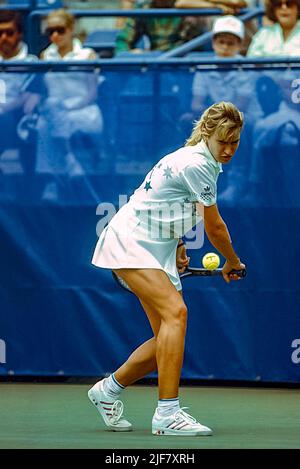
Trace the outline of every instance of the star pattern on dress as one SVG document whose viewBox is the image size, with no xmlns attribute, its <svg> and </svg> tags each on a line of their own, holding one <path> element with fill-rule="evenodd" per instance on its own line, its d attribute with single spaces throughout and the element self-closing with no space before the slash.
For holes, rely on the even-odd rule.
<svg viewBox="0 0 300 469">
<path fill-rule="evenodd" d="M 173 178 L 173 171 L 171 167 L 168 166 L 163 170 L 164 172 L 163 176 L 167 179 L 172 178 Z"/>
<path fill-rule="evenodd" d="M 147 190 L 154 189 L 151 187 L 151 183 L 149 180 L 147 183 L 146 181 L 144 188 L 146 191 L 147 192 L 149 191 Z"/>
</svg>

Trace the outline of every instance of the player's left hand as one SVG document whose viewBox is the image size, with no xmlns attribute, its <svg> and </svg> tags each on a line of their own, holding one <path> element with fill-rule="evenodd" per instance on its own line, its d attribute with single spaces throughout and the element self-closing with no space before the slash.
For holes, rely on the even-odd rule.
<svg viewBox="0 0 300 469">
<path fill-rule="evenodd" d="M 185 244 L 181 246 L 177 248 L 176 259 L 176 263 L 179 273 L 183 273 L 188 266 L 189 265 L 190 257 L 187 257 Z"/>
</svg>

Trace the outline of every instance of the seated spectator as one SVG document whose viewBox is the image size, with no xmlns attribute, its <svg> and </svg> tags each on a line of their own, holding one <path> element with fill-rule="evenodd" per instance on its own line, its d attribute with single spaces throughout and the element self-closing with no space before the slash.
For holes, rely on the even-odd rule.
<svg viewBox="0 0 300 469">
<path fill-rule="evenodd" d="M 266 15 L 274 24 L 261 28 L 255 35 L 252 40 L 247 53 L 248 57 L 286 56 L 300 56 L 300 0 L 268 0 L 266 4 Z"/>
<path fill-rule="evenodd" d="M 254 4 L 255 0 L 178 0 L 174 3 L 176 8 L 197 8 L 206 9 L 217 8 L 222 10 L 223 14 L 230 15 L 237 15 L 242 8 L 250 8 L 256 6 L 256 4 Z M 250 20 L 245 23 L 245 35 L 243 43 L 241 50 L 241 54 L 245 55 L 247 51 L 249 45 L 253 36 L 257 30 L 257 20 Z M 206 26 L 209 31 L 212 27 L 213 21 L 217 18 L 209 16 L 204 17 L 194 17 L 194 22 L 202 20 L 206 22 Z"/>
<path fill-rule="evenodd" d="M 11 73 L 1 72 L 0 120 L 1 135 L 0 144 L 0 156 L 6 152 L 14 150 L 18 156 L 14 162 L 14 169 L 8 167 L 9 162 L 5 163 L 5 157 L 1 162 L 0 170 L 4 172 L 21 172 L 25 171 L 31 167 L 30 156 L 22 146 L 18 133 L 18 125 L 25 116 L 30 116 L 37 102 L 37 96 L 34 92 L 34 84 L 35 76 L 25 72 L 17 73 Z M 16 11 L 4 10 L 0 10 L 0 61 L 21 61 L 30 62 L 39 60 L 34 56 L 28 53 L 28 47 L 22 40 L 22 22 L 20 14 Z"/>
<path fill-rule="evenodd" d="M 54 60 L 63 59 L 68 60 L 72 59 L 77 60 L 85 60 L 96 59 L 97 57 L 96 53 L 90 48 L 83 48 L 81 43 L 78 38 L 74 38 L 75 17 L 64 9 L 59 9 L 51 12 L 47 17 L 46 32 L 51 42 L 51 45 L 41 53 L 41 58 L 45 60 Z"/>
<path fill-rule="evenodd" d="M 129 51 L 135 53 L 145 52 L 147 50 L 156 51 L 166 51 L 181 44 L 204 31 L 199 28 L 195 31 L 193 27 L 186 19 L 172 16 L 172 17 L 147 17 L 131 18 L 127 19 L 124 27 L 120 32 L 117 37 L 115 53 L 117 54 L 121 52 Z M 143 8 L 173 8 L 176 0 L 153 0 L 150 2 L 143 2 Z M 145 49 L 135 46 L 143 36 L 147 36 L 149 43 Z M 139 2 L 135 7 L 142 6 Z"/>
<path fill-rule="evenodd" d="M 37 59 L 35 56 L 28 54 L 28 48 L 26 44 L 22 41 L 22 22 L 20 14 L 16 11 L 4 10 L 0 10 L 0 60 L 24 60 L 28 61 Z"/>
<path fill-rule="evenodd" d="M 37 172 L 43 173 L 72 176 L 95 172 L 100 162 L 101 134 L 103 129 L 102 114 L 97 103 L 98 93 L 98 76 L 93 70 L 90 72 L 82 71 L 49 72 L 44 75 L 44 79 L 46 90 L 46 96 L 40 106 L 39 128 L 37 159 Z M 46 31 L 52 44 L 42 52 L 41 58 L 48 61 L 55 61 L 64 60 L 69 61 L 92 60 L 97 56 L 92 49 L 83 47 L 78 39 L 74 37 L 75 18 L 69 12 L 63 9 L 50 12 L 46 20 Z"/>
<path fill-rule="evenodd" d="M 222 17 L 217 19 L 214 23 L 212 31 L 213 35 L 212 44 L 216 57 L 234 57 L 238 56 L 241 48 L 245 33 L 244 23 L 236 17 L 229 15 Z"/>
</svg>

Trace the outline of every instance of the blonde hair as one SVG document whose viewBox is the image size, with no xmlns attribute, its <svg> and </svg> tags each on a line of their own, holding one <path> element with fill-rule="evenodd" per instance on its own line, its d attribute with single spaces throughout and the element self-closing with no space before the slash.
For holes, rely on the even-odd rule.
<svg viewBox="0 0 300 469">
<path fill-rule="evenodd" d="M 206 142 L 216 131 L 221 139 L 228 140 L 232 138 L 237 132 L 240 132 L 243 126 L 243 113 L 238 110 L 233 103 L 221 101 L 223 102 L 216 103 L 211 106 L 204 112 L 199 120 L 195 122 L 191 136 L 186 140 L 185 146 L 193 146 L 200 142 L 202 139 Z"/>
<path fill-rule="evenodd" d="M 63 20 L 64 21 L 67 28 L 74 29 L 75 22 L 75 18 L 73 15 L 63 8 L 59 8 L 61 9 L 54 10 L 47 16 L 47 20 L 50 19 L 55 18 L 59 18 Z"/>
</svg>

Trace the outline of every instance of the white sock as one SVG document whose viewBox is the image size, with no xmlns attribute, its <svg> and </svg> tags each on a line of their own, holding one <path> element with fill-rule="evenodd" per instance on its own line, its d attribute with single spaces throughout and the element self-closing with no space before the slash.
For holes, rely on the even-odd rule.
<svg viewBox="0 0 300 469">
<path fill-rule="evenodd" d="M 105 393 L 108 396 L 114 399 L 117 399 L 125 387 L 120 384 L 116 379 L 113 373 L 109 377 L 104 379 L 103 385 Z"/>
<path fill-rule="evenodd" d="M 177 397 L 178 398 L 163 399 L 159 399 L 158 401 L 158 405 L 157 410 L 159 415 L 162 416 L 166 417 L 173 414 L 179 410 L 180 410 L 179 402 L 179 398 Z"/>
</svg>

